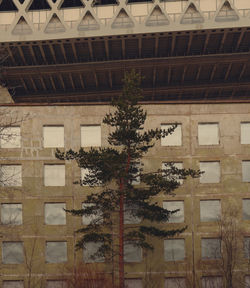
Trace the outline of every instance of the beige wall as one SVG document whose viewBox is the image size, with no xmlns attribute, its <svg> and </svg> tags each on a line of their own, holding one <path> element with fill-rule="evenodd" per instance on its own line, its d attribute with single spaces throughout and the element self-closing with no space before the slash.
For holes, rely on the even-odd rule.
<svg viewBox="0 0 250 288">
<path fill-rule="evenodd" d="M 184 200 L 185 223 L 171 224 L 165 224 L 171 228 L 188 226 L 187 230 L 176 238 L 185 238 L 185 249 L 186 257 L 184 261 L 170 262 L 164 261 L 163 252 L 163 241 L 158 239 L 154 254 L 143 254 L 143 262 L 126 265 L 126 277 L 130 278 L 143 277 L 146 269 L 150 270 L 158 283 L 158 287 L 163 287 L 164 278 L 175 275 L 192 277 L 193 270 L 192 266 L 194 261 L 196 276 L 198 280 L 202 275 L 210 275 L 209 269 L 214 269 L 214 260 L 201 261 L 201 238 L 218 236 L 218 225 L 214 222 L 204 223 L 200 222 L 199 200 L 216 199 L 221 199 L 222 216 L 231 204 L 235 204 L 240 211 L 238 217 L 244 231 L 244 235 L 250 235 L 250 220 L 242 220 L 242 198 L 250 198 L 250 183 L 242 183 L 242 175 L 241 160 L 250 160 L 249 152 L 250 144 L 240 145 L 240 122 L 250 122 L 250 104 L 201 104 L 145 105 L 144 108 L 149 114 L 144 128 L 159 128 L 161 124 L 174 123 L 182 123 L 182 146 L 161 146 L 159 141 L 151 151 L 144 157 L 145 170 L 160 169 L 163 161 L 183 162 L 184 168 L 199 169 L 199 161 L 219 161 L 221 170 L 220 183 L 200 184 L 198 179 L 188 179 L 178 190 L 175 197 L 161 195 L 158 200 L 161 206 L 163 200 Z M 62 163 L 54 157 L 55 148 L 43 148 L 43 125 L 64 125 L 65 149 L 71 148 L 76 150 L 80 148 L 80 125 L 102 124 L 102 145 L 107 145 L 107 136 L 110 129 L 101 123 L 104 116 L 111 109 L 107 106 L 33 106 L 13 107 L 9 108 L 21 115 L 29 114 L 27 118 L 21 125 L 21 148 L 5 149 L 0 149 L 1 164 L 22 164 L 22 187 L 0 187 L 0 203 L 23 203 L 23 225 L 13 227 L 1 225 L 1 241 L 23 241 L 27 257 L 32 262 L 34 278 L 43 275 L 44 279 L 57 279 L 65 266 L 71 266 L 82 259 L 82 251 L 74 251 L 74 244 L 77 238 L 73 233 L 81 223 L 81 219 L 67 214 L 67 225 L 50 226 L 44 224 L 44 202 L 65 202 L 68 210 L 74 208 L 79 209 L 90 189 L 73 184 L 80 176 L 80 170 L 75 163 L 66 161 L 66 185 L 62 187 L 45 187 L 43 179 L 43 164 Z M 45 241 L 68 241 L 68 262 L 60 264 L 45 264 Z M 198 146 L 198 124 L 202 122 L 219 122 L 219 145 Z M 15 279 L 24 279 L 28 275 L 27 264 L 6 264 L 1 266 L 2 280 Z M 246 269 L 241 267 L 243 275 L 250 272 Z M 35 246 L 34 256 L 31 248 Z M 239 241 L 244 241 L 241 234 Z"/>
</svg>

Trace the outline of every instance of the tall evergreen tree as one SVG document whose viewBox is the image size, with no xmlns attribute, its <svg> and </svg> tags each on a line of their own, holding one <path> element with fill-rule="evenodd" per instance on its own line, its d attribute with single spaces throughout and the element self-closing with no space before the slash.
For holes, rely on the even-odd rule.
<svg viewBox="0 0 250 288">
<path fill-rule="evenodd" d="M 77 244 L 77 248 L 84 248 L 87 243 L 94 242 L 99 244 L 97 251 L 94 256 L 119 257 L 119 287 L 124 288 L 124 244 L 129 243 L 147 249 L 153 249 L 153 237 L 164 238 L 171 237 L 184 231 L 185 227 L 181 229 L 173 229 L 169 230 L 167 224 L 163 229 L 161 224 L 167 222 L 171 214 L 179 210 L 168 211 L 157 204 L 157 196 L 162 193 L 169 195 L 180 186 L 180 179 L 185 179 L 189 176 L 198 178 L 201 172 L 190 169 L 177 169 L 173 164 L 169 163 L 164 170 L 160 169 L 150 173 L 143 173 L 142 157 L 154 146 L 155 141 L 174 132 L 176 124 L 167 130 L 155 129 L 144 131 L 143 128 L 147 115 L 138 103 L 142 98 L 142 91 L 140 87 L 141 78 L 134 70 L 129 73 L 125 73 L 123 90 L 120 97 L 112 101 L 115 111 L 106 115 L 102 122 L 112 127 L 112 131 L 108 137 L 109 147 L 92 148 L 87 151 L 82 148 L 77 152 L 70 150 L 64 154 L 57 150 L 56 157 L 62 160 L 76 160 L 79 166 L 89 171 L 80 183 L 92 187 L 94 192 L 87 196 L 86 201 L 87 205 L 79 210 L 69 210 L 73 215 L 82 216 L 88 216 L 95 215 L 89 225 L 78 230 L 82 235 Z M 126 208 L 131 216 L 141 220 L 137 225 L 124 225 L 124 214 Z M 94 191 L 97 185 L 103 187 L 101 192 Z M 140 185 L 134 185 L 140 177 Z M 119 235 L 119 240 L 114 238 L 114 234 Z"/>
</svg>

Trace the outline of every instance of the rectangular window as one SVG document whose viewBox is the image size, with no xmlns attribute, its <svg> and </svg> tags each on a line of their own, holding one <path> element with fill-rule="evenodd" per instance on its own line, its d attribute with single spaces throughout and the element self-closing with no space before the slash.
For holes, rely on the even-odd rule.
<svg viewBox="0 0 250 288">
<path fill-rule="evenodd" d="M 43 144 L 45 148 L 51 148 L 56 147 L 60 148 L 64 147 L 64 126 L 43 126 Z"/>
<path fill-rule="evenodd" d="M 143 288 L 142 281 L 142 279 L 125 279 L 125 287 L 128 288 Z"/>
<path fill-rule="evenodd" d="M 124 224 L 137 224 L 141 222 L 141 221 L 140 217 L 136 216 L 136 213 L 138 209 L 136 205 L 132 203 L 125 203 L 124 206 Z"/>
<path fill-rule="evenodd" d="M 65 225 L 66 223 L 66 213 L 64 209 L 66 209 L 66 204 L 64 203 L 45 203 L 45 224 L 48 225 Z"/>
<path fill-rule="evenodd" d="M 219 127 L 218 123 L 199 123 L 198 126 L 198 139 L 199 145 L 218 145 L 219 143 Z"/>
<path fill-rule="evenodd" d="M 201 245 L 202 255 L 202 259 L 206 260 L 207 259 L 216 259 L 221 258 L 221 242 L 219 238 L 204 238 L 206 239 L 201 239 Z"/>
<path fill-rule="evenodd" d="M 65 165 L 61 165 L 47 164 L 49 165 L 44 165 L 44 185 L 47 186 L 65 186 Z"/>
<path fill-rule="evenodd" d="M 164 240 L 164 257 L 165 261 L 180 261 L 185 259 L 185 239 L 166 239 L 168 240 Z"/>
<path fill-rule="evenodd" d="M 218 276 L 209 276 L 205 277 L 202 277 L 202 288 L 222 288 L 223 286 L 223 282 L 222 277 Z"/>
<path fill-rule="evenodd" d="M 48 241 L 50 242 L 46 242 L 46 262 L 49 263 L 59 263 L 66 262 L 67 260 L 67 242 L 56 242 Z"/>
<path fill-rule="evenodd" d="M 182 125 L 180 124 L 178 124 L 173 133 L 168 135 L 169 136 L 163 137 L 161 139 L 161 145 L 164 146 L 181 146 L 182 144 Z M 173 126 L 173 124 L 164 124 L 160 126 L 162 130 L 167 130 Z"/>
<path fill-rule="evenodd" d="M 220 162 L 200 162 L 200 170 L 205 172 L 201 175 L 200 179 L 200 183 L 219 183 L 220 181 Z"/>
<path fill-rule="evenodd" d="M 5 264 L 19 264 L 24 262 L 24 258 L 23 243 L 21 242 L 3 242 L 2 245 L 2 263 Z"/>
<path fill-rule="evenodd" d="M 89 147 L 94 146 L 92 147 L 97 147 L 101 146 L 101 126 L 99 125 L 91 126 L 81 126 L 81 147 Z"/>
<path fill-rule="evenodd" d="M 131 243 L 125 243 L 124 246 L 124 261 L 127 262 L 141 262 L 142 260 L 142 251 L 141 247 L 139 247 Z"/>
<path fill-rule="evenodd" d="M 3 148 L 20 148 L 21 146 L 21 131 L 20 127 L 11 127 L 3 128 L 5 127 L 0 127 L 0 147 Z"/>
<path fill-rule="evenodd" d="M 200 221 L 203 222 L 211 222 L 218 221 L 220 220 L 221 212 L 221 204 L 220 200 L 201 200 L 200 203 Z"/>
<path fill-rule="evenodd" d="M 163 201 L 163 208 L 169 211 L 173 211 L 178 209 L 179 211 L 176 212 L 172 214 L 170 214 L 168 222 L 171 223 L 180 223 L 184 222 L 184 201 Z"/>
<path fill-rule="evenodd" d="M 245 286 L 243 287 L 248 288 L 250 287 L 250 276 L 248 275 L 246 276 L 245 277 Z"/>
<path fill-rule="evenodd" d="M 21 225 L 22 223 L 22 204 L 15 204 L 10 203 L 6 204 L 1 204 L 1 223 L 4 225 Z"/>
<path fill-rule="evenodd" d="M 50 280 L 46 281 L 46 288 L 67 288 L 68 286 L 66 282 L 67 281 L 55 280 Z"/>
<path fill-rule="evenodd" d="M 20 165 L 1 165 L 0 168 L 0 185 L 3 186 L 22 186 L 22 166 Z"/>
<path fill-rule="evenodd" d="M 250 161 L 242 161 L 242 181 L 245 182 L 250 182 Z"/>
<path fill-rule="evenodd" d="M 24 288 L 24 284 L 23 281 L 3 281 L 3 288 Z"/>
<path fill-rule="evenodd" d="M 172 164 L 174 168 L 181 169 L 183 169 L 183 163 L 181 162 L 163 162 L 162 165 L 162 170 L 170 170 L 171 168 L 171 164 Z M 181 184 L 183 184 L 183 179 L 181 179 L 181 176 L 177 175 L 172 174 L 174 175 L 172 176 L 175 180 Z M 165 174 L 163 171 L 163 176 L 166 175 L 166 171 Z"/>
<path fill-rule="evenodd" d="M 102 243 L 100 242 L 89 242 L 85 244 L 85 248 L 83 250 L 83 261 L 86 263 L 103 262 L 105 261 L 104 257 L 102 255 L 98 255 L 98 249 L 101 247 Z"/>
<path fill-rule="evenodd" d="M 243 199 L 243 204 L 242 202 L 243 206 L 243 220 L 250 220 L 250 199 Z"/>
<path fill-rule="evenodd" d="M 97 224 L 101 224 L 103 221 L 103 216 L 101 211 L 96 212 L 95 210 L 95 213 L 94 213 L 90 215 L 83 215 L 82 218 L 82 224 L 84 225 L 88 225 L 92 222 Z M 95 205 L 91 203 L 82 203 L 82 209 L 86 209 L 87 207 L 91 207 Z"/>
<path fill-rule="evenodd" d="M 186 285 L 186 279 L 181 277 L 176 277 L 174 278 L 167 278 L 165 279 L 164 288 L 184 288 L 188 287 Z"/>
<path fill-rule="evenodd" d="M 242 122 L 241 125 L 241 144 L 250 144 L 250 122 Z"/>
<path fill-rule="evenodd" d="M 248 259 L 250 259 L 250 237 L 245 237 L 244 240 L 244 257 Z"/>
</svg>

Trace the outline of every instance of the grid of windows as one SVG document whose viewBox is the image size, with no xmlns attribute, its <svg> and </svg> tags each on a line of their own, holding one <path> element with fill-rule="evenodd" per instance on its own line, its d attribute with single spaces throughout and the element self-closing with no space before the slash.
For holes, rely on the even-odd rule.
<svg viewBox="0 0 250 288">
<path fill-rule="evenodd" d="M 125 279 L 125 287 L 128 288 L 143 288 L 142 281 L 141 279 Z"/>
<path fill-rule="evenodd" d="M 176 213 L 170 214 L 168 222 L 171 223 L 180 223 L 184 222 L 184 201 L 164 201 L 163 204 L 163 208 L 169 210 L 167 211 L 172 211 L 179 210 L 175 212 Z"/>
<path fill-rule="evenodd" d="M 185 239 L 166 239 L 168 240 L 164 240 L 164 257 L 165 261 L 180 261 L 185 259 Z"/>
<path fill-rule="evenodd" d="M 250 199 L 243 199 L 242 211 L 243 215 L 243 220 L 250 220 Z"/>
<path fill-rule="evenodd" d="M 45 148 L 51 148 L 55 147 L 60 148 L 64 147 L 64 127 L 62 126 L 44 126 L 43 129 L 43 144 Z"/>
<path fill-rule="evenodd" d="M 22 223 L 22 204 L 18 203 L 18 204 L 11 203 L 7 203 L 5 204 L 1 204 L 1 223 L 5 225 L 21 225 Z"/>
<path fill-rule="evenodd" d="M 250 161 L 242 161 L 242 181 L 245 182 L 250 182 Z"/>
<path fill-rule="evenodd" d="M 141 262 L 142 260 L 142 250 L 141 248 L 137 246 L 132 243 L 125 243 L 124 246 L 124 261 L 127 262 Z"/>
<path fill-rule="evenodd" d="M 47 186 L 65 186 L 65 165 L 61 165 L 47 164 L 49 165 L 44 165 L 44 185 Z"/>
<path fill-rule="evenodd" d="M 21 131 L 20 127 L 11 127 L 3 128 L 5 127 L 0 127 L 0 148 L 20 148 L 21 146 Z"/>
<path fill-rule="evenodd" d="M 66 214 L 65 210 L 66 208 L 66 204 L 64 203 L 45 203 L 45 224 L 50 225 L 65 225 L 66 223 Z"/>
<path fill-rule="evenodd" d="M 200 218 L 201 222 L 208 222 L 219 221 L 221 214 L 221 205 L 220 200 L 201 200 L 200 203 Z"/>
<path fill-rule="evenodd" d="M 173 277 L 171 278 L 166 278 L 164 284 L 164 288 L 184 288 L 188 287 L 186 285 L 186 279 L 182 277 Z"/>
<path fill-rule="evenodd" d="M 49 263 L 59 263 L 66 262 L 67 260 L 67 242 L 59 241 L 58 242 L 54 241 L 49 241 L 47 242 L 46 243 L 46 262 Z"/>
<path fill-rule="evenodd" d="M 101 146 L 101 126 L 99 125 L 92 125 L 90 126 L 81 126 L 81 147 L 92 147 L 90 146 L 96 147 Z"/>
<path fill-rule="evenodd" d="M 171 169 L 171 165 L 175 168 L 179 169 L 183 169 L 183 163 L 181 162 L 163 162 L 162 164 L 163 176 L 166 175 L 167 170 Z M 180 179 L 179 175 L 174 175 L 174 180 L 175 180 L 181 184 L 183 184 L 183 179 Z"/>
<path fill-rule="evenodd" d="M 218 145 L 219 143 L 219 127 L 218 123 L 199 123 L 198 126 L 198 139 L 199 145 Z"/>
<path fill-rule="evenodd" d="M 24 284 L 23 281 L 3 281 L 3 288 L 24 288 Z"/>
<path fill-rule="evenodd" d="M 22 186 L 22 166 L 20 165 L 1 165 L 0 168 L 0 185 L 3 186 L 8 186 L 15 187 Z"/>
<path fill-rule="evenodd" d="M 250 144 L 250 122 L 242 122 L 241 125 L 241 144 Z"/>
<path fill-rule="evenodd" d="M 98 254 L 98 249 L 101 247 L 102 243 L 100 242 L 89 242 L 87 243 L 86 243 L 84 248 L 83 251 L 83 261 L 86 263 L 100 262 L 104 262 L 105 260 L 103 256 Z"/>
<path fill-rule="evenodd" d="M 162 137 L 161 140 L 161 145 L 164 146 L 181 146 L 182 144 L 182 125 L 180 124 L 178 124 L 173 133 L 168 135 L 167 137 Z M 173 125 L 174 124 L 162 124 L 161 127 L 162 130 L 166 130 L 170 129 Z"/>
<path fill-rule="evenodd" d="M 3 242 L 2 245 L 2 263 L 5 264 L 20 264 L 24 262 L 24 256 L 23 243 L 21 242 Z"/>
<path fill-rule="evenodd" d="M 205 276 L 207 277 L 202 277 L 202 288 L 222 288 L 223 286 L 223 281 L 222 277 L 218 276 Z"/>
<path fill-rule="evenodd" d="M 201 245 L 202 259 L 206 260 L 207 259 L 216 259 L 221 258 L 221 242 L 219 238 L 204 238 L 206 239 L 201 239 Z"/>
<path fill-rule="evenodd" d="M 200 162 L 200 170 L 204 172 L 201 176 L 200 179 L 200 183 L 219 183 L 220 181 L 220 162 L 216 161 L 217 162 L 212 162 L 208 161 L 210 162 Z"/>
</svg>

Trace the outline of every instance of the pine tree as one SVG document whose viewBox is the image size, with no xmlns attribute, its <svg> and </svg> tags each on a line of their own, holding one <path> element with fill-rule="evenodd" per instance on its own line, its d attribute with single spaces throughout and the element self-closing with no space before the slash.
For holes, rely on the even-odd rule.
<svg viewBox="0 0 250 288">
<path fill-rule="evenodd" d="M 180 186 L 180 179 L 185 179 L 189 176 L 198 178 L 201 172 L 190 169 L 177 169 L 171 162 L 163 169 L 150 173 L 143 173 L 142 157 L 154 146 L 155 141 L 174 132 L 176 125 L 174 125 L 167 130 L 155 129 L 144 131 L 143 128 L 147 115 L 138 103 L 142 98 L 142 91 L 140 87 L 141 78 L 134 70 L 129 73 L 125 73 L 123 89 L 120 97 L 112 101 L 115 111 L 106 115 L 102 122 L 112 127 L 112 131 L 108 137 L 109 147 L 92 148 L 87 151 L 82 148 L 77 152 L 70 150 L 65 153 L 57 151 L 56 156 L 62 160 L 76 160 L 79 166 L 89 171 L 81 182 L 82 185 L 87 185 L 93 188 L 93 193 L 87 196 L 86 203 L 89 204 L 78 210 L 69 210 L 73 215 L 82 216 L 88 216 L 95 215 L 89 225 L 78 230 L 82 235 L 77 244 L 77 248 L 84 248 L 87 243 L 92 242 L 100 244 L 94 257 L 119 257 L 119 287 L 124 288 L 124 243 L 131 243 L 144 249 L 153 249 L 153 237 L 162 238 L 171 237 L 184 231 L 186 227 L 168 230 L 167 224 L 163 229 L 161 224 L 167 222 L 171 214 L 179 210 L 169 211 L 159 206 L 156 199 L 160 193 L 171 194 Z M 137 225 L 124 225 L 124 217 L 125 207 L 131 216 L 141 220 Z M 103 187 L 101 192 L 95 192 L 96 185 Z M 114 237 L 114 230 L 119 236 L 119 244 Z M 134 185 L 139 177 L 141 185 Z"/>
</svg>

